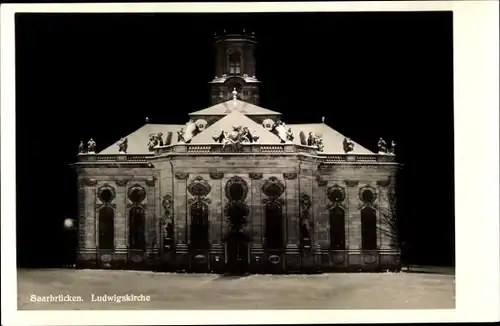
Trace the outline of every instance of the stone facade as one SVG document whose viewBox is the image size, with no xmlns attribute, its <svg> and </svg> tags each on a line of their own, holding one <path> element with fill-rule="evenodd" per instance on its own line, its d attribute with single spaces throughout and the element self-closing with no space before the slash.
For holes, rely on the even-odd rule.
<svg viewBox="0 0 500 326">
<path fill-rule="evenodd" d="M 399 166 L 394 162 L 380 162 L 388 159 L 382 155 L 352 157 L 353 161 L 348 163 L 348 155 L 343 156 L 344 162 L 327 163 L 326 156 L 286 152 L 270 154 L 220 153 L 183 154 L 171 152 L 166 155 L 151 155 L 146 162 L 133 162 L 138 159 L 124 154 L 125 161 L 118 163 L 118 157 L 108 157 L 92 163 L 92 158 L 99 155 L 84 155 L 78 165 L 80 202 L 78 262 L 80 266 L 93 266 L 105 268 L 159 269 L 176 271 L 225 272 L 227 263 L 224 237 L 228 231 L 227 217 L 223 211 L 229 200 L 225 190 L 227 183 L 236 178 L 243 180 L 247 187 L 244 200 L 249 209 L 245 231 L 250 236 L 248 258 L 250 272 L 263 273 L 376 270 L 398 268 L 398 249 L 393 247 L 387 233 L 381 231 L 381 223 L 391 202 L 383 200 L 395 184 L 395 179 Z M 266 203 L 270 200 L 264 186 L 270 182 L 284 189 L 275 199 L 282 207 L 281 225 L 282 243 L 279 248 L 268 249 L 266 235 Z M 145 190 L 145 199 L 139 203 L 144 209 L 144 247 L 130 248 L 131 218 L 129 211 L 133 204 L 130 193 L 134 187 Z M 208 206 L 208 244 L 203 248 L 192 248 L 193 225 L 190 207 L 197 199 L 203 201 Z M 373 202 L 369 203 L 377 215 L 376 247 L 365 250 L 362 246 L 362 227 L 361 212 L 364 207 L 363 193 L 366 189 L 373 193 Z M 345 248 L 331 248 L 330 213 L 334 206 L 344 210 Z M 106 205 L 113 209 L 113 248 L 100 248 L 100 228 L 99 210 Z M 310 222 L 309 245 L 305 245 L 300 223 L 305 214 Z M 165 223 L 173 224 L 173 240 L 167 245 Z M 103 189 L 111 189 L 112 198 L 108 204 L 100 199 Z M 340 201 L 331 197 L 338 192 Z"/>
</svg>

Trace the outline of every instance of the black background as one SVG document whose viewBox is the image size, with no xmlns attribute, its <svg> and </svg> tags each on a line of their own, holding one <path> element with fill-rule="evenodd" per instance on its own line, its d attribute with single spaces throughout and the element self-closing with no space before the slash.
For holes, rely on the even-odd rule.
<svg viewBox="0 0 500 326">
<path fill-rule="evenodd" d="M 77 175 L 68 165 L 75 161 L 79 141 L 94 138 L 99 151 L 142 126 L 147 115 L 152 123 L 185 124 L 188 113 L 210 106 L 208 82 L 214 78 L 213 32 L 223 30 L 240 31 L 244 28 L 255 32 L 259 43 L 257 50 L 257 77 L 262 81 L 261 106 L 283 113 L 285 123 L 319 123 L 324 115 L 327 124 L 371 150 L 376 151 L 378 137 L 397 141 L 399 160 L 406 165 L 400 179 L 400 217 L 404 223 L 403 233 L 416 264 L 453 264 L 454 258 L 453 74 L 452 12 L 407 12 L 401 13 L 195 14 L 16 14 L 16 82 L 17 240 L 18 266 L 59 266 L 68 246 L 64 241 L 63 220 L 68 217 L 77 218 Z"/>
</svg>

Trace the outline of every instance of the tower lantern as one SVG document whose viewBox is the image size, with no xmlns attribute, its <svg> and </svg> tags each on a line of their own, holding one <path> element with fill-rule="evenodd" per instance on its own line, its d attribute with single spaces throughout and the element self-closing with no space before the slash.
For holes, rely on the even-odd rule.
<svg viewBox="0 0 500 326">
<path fill-rule="evenodd" d="M 216 33 L 214 39 L 215 61 L 215 78 L 209 83 L 211 87 L 211 104 L 214 105 L 228 100 L 232 98 L 232 91 L 235 90 L 239 95 L 238 97 L 244 101 L 258 105 L 259 103 L 259 82 L 256 77 L 255 52 L 256 41 L 254 33 L 249 33 L 243 28 L 243 32 L 235 33 L 225 31 L 220 35 Z"/>
</svg>

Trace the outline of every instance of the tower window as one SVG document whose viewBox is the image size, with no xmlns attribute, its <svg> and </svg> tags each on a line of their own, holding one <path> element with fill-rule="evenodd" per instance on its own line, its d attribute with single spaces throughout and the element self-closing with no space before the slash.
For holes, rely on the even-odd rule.
<svg viewBox="0 0 500 326">
<path fill-rule="evenodd" d="M 241 57 L 240 53 L 236 52 L 234 52 L 229 55 L 229 74 L 233 75 L 237 75 L 241 74 Z"/>
</svg>

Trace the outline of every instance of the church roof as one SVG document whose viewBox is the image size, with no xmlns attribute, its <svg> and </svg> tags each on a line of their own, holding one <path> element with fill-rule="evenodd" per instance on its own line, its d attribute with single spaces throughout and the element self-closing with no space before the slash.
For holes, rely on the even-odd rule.
<svg viewBox="0 0 500 326">
<path fill-rule="evenodd" d="M 212 137 L 218 132 L 219 136 L 222 131 L 228 132 L 232 131 L 233 126 L 247 127 L 251 133 L 259 136 L 259 143 L 280 143 L 279 137 L 273 133 L 265 129 L 262 125 L 257 123 L 239 111 L 234 110 L 223 118 L 219 120 L 199 134 L 193 137 L 190 143 L 194 144 L 211 143 L 215 142 Z"/>
<path fill-rule="evenodd" d="M 330 154 L 344 154 L 343 142 L 346 137 L 337 131 L 327 125 L 323 123 L 314 123 L 310 124 L 286 124 L 286 129 L 291 128 L 294 136 L 293 144 L 301 145 L 299 132 L 303 131 L 306 137 L 307 137 L 310 131 L 313 135 L 317 133 L 322 134 L 323 138 L 323 142 L 324 146 L 323 153 Z M 354 142 L 354 150 L 349 153 L 356 154 L 374 154 L 373 152 Z"/>
<path fill-rule="evenodd" d="M 140 128 L 130 134 L 125 137 L 127 137 L 128 145 L 127 152 L 131 154 L 136 154 L 140 155 L 145 154 L 152 154 L 148 149 L 148 145 L 150 134 L 156 134 L 162 132 L 164 141 L 169 131 L 173 133 L 171 145 L 177 144 L 177 131 L 181 128 L 185 128 L 185 125 L 152 124 L 145 124 Z M 119 154 L 118 147 L 115 143 L 102 150 L 99 154 Z"/>
<path fill-rule="evenodd" d="M 237 100 L 232 99 L 225 102 L 219 103 L 205 109 L 193 112 L 189 114 L 190 116 L 197 115 L 209 116 L 210 115 L 225 115 L 229 114 L 234 111 L 240 112 L 246 115 L 281 115 L 281 113 L 263 108 L 259 106 L 246 102 L 236 99 Z"/>
</svg>

